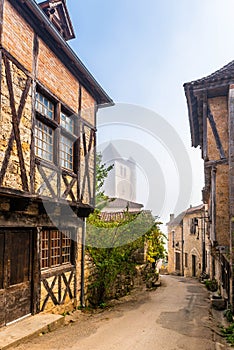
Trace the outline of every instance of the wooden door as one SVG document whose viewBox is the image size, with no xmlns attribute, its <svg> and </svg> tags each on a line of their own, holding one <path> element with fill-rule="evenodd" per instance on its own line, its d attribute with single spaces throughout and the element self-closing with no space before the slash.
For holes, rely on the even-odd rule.
<svg viewBox="0 0 234 350">
<path fill-rule="evenodd" d="M 175 255 L 175 269 L 176 271 L 180 271 L 180 253 L 176 252 Z"/>
<path fill-rule="evenodd" d="M 0 231 L 0 252 L 1 256 L 0 269 L 0 325 L 6 324 L 26 315 L 31 313 L 32 287 L 32 278 L 31 274 L 32 268 L 32 232 L 29 230 L 10 230 L 8 231 Z"/>
<path fill-rule="evenodd" d="M 3 234 L 0 230 L 0 326 L 6 325 L 5 324 L 5 300 L 4 281 L 4 250 L 5 242 L 4 244 L 5 237 L 4 232 Z"/>
</svg>

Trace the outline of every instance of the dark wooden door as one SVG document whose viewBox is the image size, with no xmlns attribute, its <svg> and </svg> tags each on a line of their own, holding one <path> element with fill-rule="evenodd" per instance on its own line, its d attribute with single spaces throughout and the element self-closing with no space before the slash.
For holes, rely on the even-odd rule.
<svg viewBox="0 0 234 350">
<path fill-rule="evenodd" d="M 195 277 L 196 277 L 196 256 L 194 255 L 192 255 L 192 276 Z"/>
<path fill-rule="evenodd" d="M 180 271 L 180 253 L 176 252 L 175 255 L 175 259 L 176 257 L 175 262 L 175 267 L 176 271 Z"/>
<path fill-rule="evenodd" d="M 31 313 L 32 279 L 31 273 L 32 271 L 32 232 L 29 230 L 9 230 L 9 231 L 0 231 L 0 253 L 2 257 L 0 264 L 0 325 L 9 323 L 21 317 Z"/>
</svg>

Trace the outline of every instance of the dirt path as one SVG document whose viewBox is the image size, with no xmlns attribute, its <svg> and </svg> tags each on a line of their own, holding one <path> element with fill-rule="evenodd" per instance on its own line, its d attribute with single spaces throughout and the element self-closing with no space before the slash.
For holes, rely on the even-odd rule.
<svg viewBox="0 0 234 350">
<path fill-rule="evenodd" d="M 210 316 L 208 294 L 204 287 L 195 280 L 168 276 L 162 276 L 162 286 L 156 290 L 151 292 L 141 291 L 136 291 L 134 294 L 114 303 L 115 305 L 103 312 L 94 314 L 77 312 L 75 315 L 67 318 L 69 324 L 52 333 L 41 336 L 26 344 L 19 346 L 15 349 L 22 350 L 53 349 L 60 350 L 152 350 L 175 350 L 179 349 L 192 350 L 211 350 L 215 349 L 212 330 L 213 322 Z"/>
</svg>

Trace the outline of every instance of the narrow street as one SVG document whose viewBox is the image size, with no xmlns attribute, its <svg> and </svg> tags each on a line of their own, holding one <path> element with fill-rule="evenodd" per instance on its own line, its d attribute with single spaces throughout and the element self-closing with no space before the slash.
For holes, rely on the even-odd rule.
<svg viewBox="0 0 234 350">
<path fill-rule="evenodd" d="M 35 338 L 30 342 L 17 347 L 18 350 L 55 349 L 63 350 L 67 349 L 78 350 L 153 350 L 151 349 L 170 350 L 184 349 L 187 350 L 210 350 L 215 349 L 212 330 L 213 322 L 209 312 L 209 303 L 208 294 L 205 288 L 196 280 L 170 276 L 162 276 L 162 286 L 156 290 L 147 292 L 146 291 L 138 292 L 119 301 L 112 307 L 100 313 L 88 314 L 79 312 L 76 322 L 71 316 L 70 322 L 67 326 L 57 330 L 57 331 Z"/>
</svg>

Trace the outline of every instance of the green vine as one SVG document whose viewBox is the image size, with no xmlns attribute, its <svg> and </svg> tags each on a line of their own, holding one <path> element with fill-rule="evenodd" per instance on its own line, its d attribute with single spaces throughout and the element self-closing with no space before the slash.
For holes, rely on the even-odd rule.
<svg viewBox="0 0 234 350">
<path fill-rule="evenodd" d="M 89 302 L 96 306 L 104 305 L 107 300 L 113 296 L 117 282 L 122 280 L 126 287 L 132 280 L 136 272 L 136 267 L 137 263 L 133 253 L 140 249 L 144 249 L 145 244 L 147 244 L 147 260 L 151 263 L 156 262 L 157 259 L 164 257 L 165 250 L 164 247 L 164 237 L 159 227 L 160 223 L 155 221 L 155 219 L 149 211 L 143 211 L 137 214 L 129 213 L 127 207 L 120 219 L 115 221 L 107 222 L 101 219 L 101 211 L 108 199 L 103 190 L 103 186 L 106 178 L 113 167 L 113 164 L 107 167 L 106 164 L 102 164 L 102 157 L 100 153 L 96 156 L 96 204 L 97 210 L 87 218 L 87 250 L 92 259 L 96 269 L 96 274 L 90 276 L 89 295 L 90 295 Z M 126 288 L 125 292 L 129 292 Z"/>
<path fill-rule="evenodd" d="M 125 212 L 123 217 L 120 221 L 106 222 L 100 219 L 100 212 L 96 210 L 94 214 L 90 215 L 87 225 L 87 233 L 88 241 L 93 243 L 87 247 L 87 249 L 96 267 L 97 272 L 94 281 L 91 282 L 89 288 L 90 302 L 96 305 L 100 305 L 104 303 L 111 297 L 117 281 L 120 276 L 124 279 L 132 280 L 136 272 L 136 267 L 137 263 L 134 258 L 134 253 L 139 249 L 143 249 L 145 242 L 147 242 L 148 250 L 147 257 L 148 261 L 152 262 L 164 257 L 164 237 L 159 228 L 159 223 L 157 223 L 150 212 L 143 212 L 139 214 L 132 214 Z"/>
</svg>

